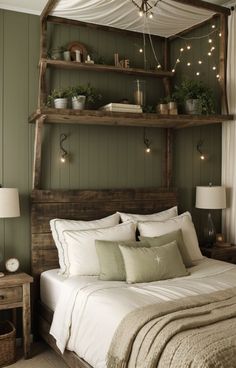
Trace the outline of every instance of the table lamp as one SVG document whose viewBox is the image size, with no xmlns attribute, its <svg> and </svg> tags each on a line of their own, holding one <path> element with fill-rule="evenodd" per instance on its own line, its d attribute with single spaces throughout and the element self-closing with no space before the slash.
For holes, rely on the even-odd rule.
<svg viewBox="0 0 236 368">
<path fill-rule="evenodd" d="M 20 215 L 19 198 L 18 189 L 14 188 L 0 188 L 0 218 L 8 218 L 19 217 Z M 0 272 L 0 277 L 4 276 L 4 272 Z"/>
<path fill-rule="evenodd" d="M 214 186 L 211 185 L 207 186 L 196 186 L 196 208 L 212 210 L 217 209 L 222 209 L 226 208 L 226 192 L 225 187 L 221 186 Z M 204 234 L 206 245 L 210 247 L 216 242 L 216 232 L 212 217 L 210 212 L 208 212 L 207 223 L 204 229 Z"/>
</svg>

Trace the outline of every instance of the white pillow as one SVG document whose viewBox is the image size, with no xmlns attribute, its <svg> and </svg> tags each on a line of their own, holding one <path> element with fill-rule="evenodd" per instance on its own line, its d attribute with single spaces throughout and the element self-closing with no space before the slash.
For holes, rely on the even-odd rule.
<svg viewBox="0 0 236 368">
<path fill-rule="evenodd" d="M 68 253 L 69 266 L 68 270 L 69 276 L 78 275 L 100 275 L 100 267 L 95 245 L 95 240 L 118 241 L 135 240 L 136 226 L 133 222 L 125 222 L 127 223 L 120 224 L 116 226 L 102 229 L 96 229 L 76 231 L 63 231 L 65 241 L 67 245 Z"/>
<path fill-rule="evenodd" d="M 68 263 L 67 247 L 65 243 L 63 235 L 63 231 L 68 230 L 82 230 L 111 227 L 119 224 L 119 215 L 116 213 L 112 215 L 98 220 L 88 221 L 82 221 L 62 219 L 53 219 L 50 221 L 50 225 L 52 233 L 53 238 L 58 251 L 59 262 L 61 270 L 59 271 L 63 274 L 66 274 L 69 262 Z"/>
<path fill-rule="evenodd" d="M 145 221 L 164 221 L 177 216 L 178 215 L 178 211 L 177 206 L 175 206 L 167 210 L 162 211 L 157 213 L 145 215 L 117 212 L 120 215 L 121 219 L 122 222 L 129 221 L 139 222 L 140 221 L 144 222 Z"/>
<path fill-rule="evenodd" d="M 142 222 L 138 222 L 138 229 L 141 236 L 152 237 L 163 235 L 179 229 L 181 229 L 185 245 L 186 245 L 186 250 L 190 258 L 193 262 L 197 260 L 204 258 L 203 257 L 200 250 L 196 233 L 194 225 L 192 221 L 191 215 L 188 211 L 178 216 L 163 222 L 162 221 Z"/>
</svg>

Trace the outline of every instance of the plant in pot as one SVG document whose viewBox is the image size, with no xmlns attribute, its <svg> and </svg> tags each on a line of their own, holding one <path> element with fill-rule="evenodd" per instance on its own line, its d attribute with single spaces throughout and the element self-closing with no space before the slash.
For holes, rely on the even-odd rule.
<svg viewBox="0 0 236 368">
<path fill-rule="evenodd" d="M 101 95 L 98 93 L 97 89 L 92 86 L 88 83 L 86 86 L 80 85 L 75 86 L 70 88 L 70 95 L 72 99 L 72 108 L 75 109 L 83 110 L 85 108 L 85 104 L 88 106 L 95 103 L 97 99 L 98 100 L 101 99 Z"/>
<path fill-rule="evenodd" d="M 184 80 L 180 86 L 176 86 L 174 94 L 178 102 L 184 109 L 187 114 L 195 115 L 204 114 L 210 114 L 214 113 L 214 109 L 213 96 L 212 90 L 208 87 L 201 81 L 189 80 Z"/>
<path fill-rule="evenodd" d="M 177 105 L 176 99 L 174 94 L 170 95 L 168 95 L 165 99 L 166 102 L 168 106 L 168 110 L 169 114 L 173 115 L 178 114 Z"/>
<path fill-rule="evenodd" d="M 68 88 L 58 88 L 60 89 L 55 89 L 51 91 L 50 95 L 48 97 L 47 105 L 52 107 L 66 109 L 67 107 L 69 92 Z"/>
<path fill-rule="evenodd" d="M 162 114 L 168 114 L 168 104 L 166 98 L 162 98 L 159 100 L 159 104 L 157 106 L 157 113 Z"/>
</svg>

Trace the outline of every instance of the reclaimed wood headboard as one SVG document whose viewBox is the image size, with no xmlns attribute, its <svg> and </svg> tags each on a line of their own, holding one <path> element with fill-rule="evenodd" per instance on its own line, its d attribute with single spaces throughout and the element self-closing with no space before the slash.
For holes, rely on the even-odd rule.
<svg viewBox="0 0 236 368">
<path fill-rule="evenodd" d="M 32 274 L 37 282 L 41 272 L 58 267 L 58 259 L 57 250 L 53 241 L 50 230 L 49 221 L 54 218 L 58 218 L 88 220 L 98 219 L 109 215 L 117 211 L 132 213 L 136 213 L 145 214 L 157 212 L 171 207 L 177 204 L 177 191 L 165 188 L 148 188 L 144 189 L 128 189 L 90 190 L 33 190 L 31 198 L 31 225 L 32 247 Z"/>
</svg>

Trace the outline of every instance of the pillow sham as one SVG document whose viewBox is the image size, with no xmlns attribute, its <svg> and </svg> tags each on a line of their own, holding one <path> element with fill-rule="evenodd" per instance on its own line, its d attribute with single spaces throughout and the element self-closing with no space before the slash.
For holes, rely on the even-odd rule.
<svg viewBox="0 0 236 368">
<path fill-rule="evenodd" d="M 119 245 L 124 261 L 126 273 L 126 279 L 127 283 L 133 283 L 150 282 L 189 275 L 183 263 L 176 241 L 167 244 L 162 246 L 146 248 L 147 247 L 130 247 L 123 245 Z"/>
<path fill-rule="evenodd" d="M 162 246 L 166 244 L 171 242 L 176 241 L 177 244 L 184 263 L 186 267 L 190 267 L 194 265 L 193 264 L 191 260 L 191 258 L 188 252 L 188 249 L 185 244 L 183 238 L 182 231 L 183 230 L 179 229 L 178 230 L 156 237 L 143 237 L 141 236 L 139 237 L 141 241 L 147 241 L 151 247 L 156 246 Z"/>
<path fill-rule="evenodd" d="M 175 217 L 178 215 L 178 211 L 177 206 L 175 206 L 171 208 L 157 213 L 144 215 L 138 214 L 134 214 L 119 212 L 117 212 L 120 216 L 122 222 L 129 221 L 139 222 L 140 221 L 164 221 L 173 217 Z"/>
<path fill-rule="evenodd" d="M 196 233 L 194 225 L 192 221 L 191 216 L 189 212 L 186 212 L 176 217 L 163 222 L 159 221 L 147 222 L 138 222 L 138 229 L 142 237 L 153 237 L 163 235 L 171 232 L 175 230 L 181 229 L 183 237 L 184 242 L 188 251 L 188 254 L 192 262 L 196 261 L 203 258 L 200 250 Z"/>
<path fill-rule="evenodd" d="M 68 263 L 68 258 L 66 246 L 63 235 L 64 230 L 83 230 L 100 228 L 104 228 L 114 226 L 119 224 L 120 219 L 119 214 L 116 213 L 112 215 L 98 220 L 88 221 L 82 221 L 62 219 L 55 218 L 50 221 L 50 226 L 52 233 L 53 238 L 58 251 L 59 263 L 60 267 L 60 271 L 63 275 L 67 273 Z"/>
<path fill-rule="evenodd" d="M 98 258 L 96 251 L 95 244 L 95 240 L 107 240 L 118 241 L 135 240 L 136 225 L 132 222 L 130 222 L 111 227 L 104 228 L 76 231 L 69 231 L 67 230 L 63 232 L 65 241 L 67 245 L 69 266 L 68 269 L 68 276 L 79 275 L 99 275 L 100 271 L 99 263 Z"/>
<path fill-rule="evenodd" d="M 99 278 L 102 280 L 111 281 L 126 281 L 126 275 L 124 263 L 122 255 L 120 250 L 119 245 L 122 245 L 136 247 L 149 247 L 148 241 L 112 241 L 96 240 L 95 243 L 97 253 L 100 267 L 100 274 Z"/>
</svg>

